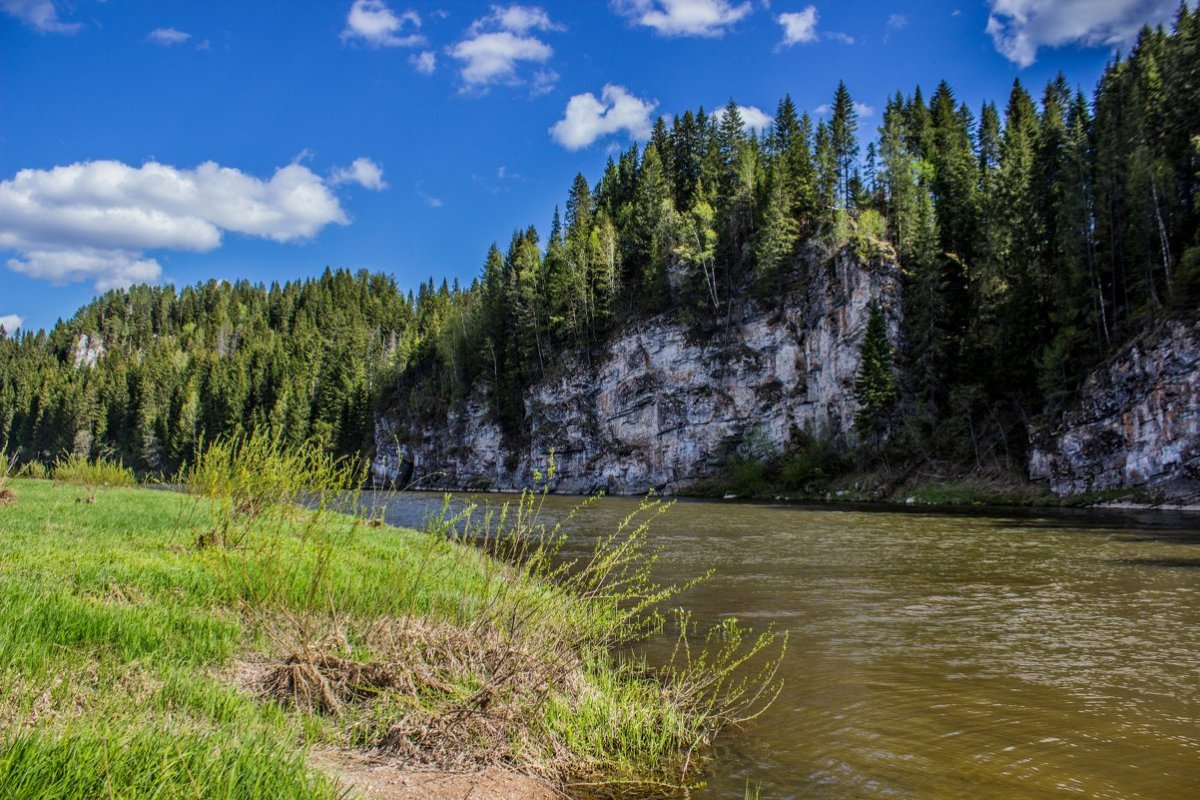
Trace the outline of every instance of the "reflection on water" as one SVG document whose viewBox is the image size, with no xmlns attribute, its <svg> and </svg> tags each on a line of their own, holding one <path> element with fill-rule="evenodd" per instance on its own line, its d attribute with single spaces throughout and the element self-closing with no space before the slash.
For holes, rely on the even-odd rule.
<svg viewBox="0 0 1200 800">
<path fill-rule="evenodd" d="M 822 509 L 683 501 L 654 526 L 651 539 L 664 550 L 659 578 L 668 582 L 717 568 L 715 577 L 679 598 L 704 623 L 732 615 L 756 626 L 772 623 L 791 634 L 783 674 L 787 687 L 772 709 L 743 734 L 725 737 L 710 786 L 697 797 L 741 799 L 748 784 L 767 798 L 1042 798 L 1062 795 L 1095 798 L 1200 798 L 1200 540 L 1200 520 L 1181 517 L 1083 514 L 999 516 Z M 637 501 L 607 498 L 571 521 L 571 549 L 586 550 L 594 533 L 608 531 Z M 417 525 L 442 502 L 429 494 L 374 496 L 396 524 Z M 549 498 L 546 518 L 562 518 L 574 502 L 568 498 Z"/>
</svg>

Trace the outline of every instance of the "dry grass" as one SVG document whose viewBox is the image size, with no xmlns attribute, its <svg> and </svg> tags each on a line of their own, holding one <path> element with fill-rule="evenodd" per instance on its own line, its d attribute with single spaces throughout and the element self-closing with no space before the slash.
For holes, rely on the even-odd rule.
<svg viewBox="0 0 1200 800">
<path fill-rule="evenodd" d="M 16 505 L 18 501 L 17 496 L 10 484 L 12 474 L 15 463 L 15 457 L 11 460 L 4 460 L 0 459 L 0 507 Z"/>
<path fill-rule="evenodd" d="M 615 659 L 612 651 L 662 629 L 664 620 L 657 607 L 677 589 L 654 584 L 648 573 L 656 555 L 646 547 L 647 527 L 667 506 L 649 500 L 610 536 L 603 537 L 590 557 L 565 564 L 555 557 L 562 535 L 537 523 L 536 496 L 526 495 L 514 506 L 478 516 L 473 509 L 432 523 L 414 578 L 420 586 L 437 587 L 447 576 L 431 560 L 433 552 L 455 553 L 455 560 L 481 549 L 493 558 L 480 561 L 485 582 L 476 589 L 478 601 L 439 620 L 422 613 L 358 618 L 336 612 L 348 601 L 327 582 L 339 549 L 311 540 L 313 567 L 303 608 L 288 607 L 267 595 L 244 609 L 271 647 L 267 663 L 241 673 L 242 685 L 259 697 L 334 720 L 348 744 L 378 754 L 396 767 L 469 772 L 496 767 L 521 773 L 565 791 L 585 789 L 593 796 L 627 796 L 651 788 L 660 795 L 672 787 L 685 792 L 701 775 L 714 737 L 725 727 L 751 719 L 777 694 L 773 633 L 751 636 L 730 621 L 710 631 L 695 652 L 688 644 L 697 634 L 686 615 L 677 617 L 680 644 L 671 663 L 653 670 L 635 659 Z M 401 592 L 398 605 L 412 609 L 411 598 Z"/>
</svg>

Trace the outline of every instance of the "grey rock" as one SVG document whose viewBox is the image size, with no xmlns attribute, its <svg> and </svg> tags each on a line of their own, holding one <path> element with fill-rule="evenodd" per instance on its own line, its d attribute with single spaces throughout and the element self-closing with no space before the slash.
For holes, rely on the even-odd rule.
<svg viewBox="0 0 1200 800">
<path fill-rule="evenodd" d="M 1186 503 L 1200 498 L 1200 321 L 1173 320 L 1162 324 L 1135 339 L 1088 375 L 1073 406 L 1053 425 L 1037 427 L 1031 432 L 1030 478 L 1048 483 L 1052 491 L 1066 496 L 1108 490 L 1143 489 L 1159 500 Z"/>
<path fill-rule="evenodd" d="M 653 489 L 667 494 L 717 474 L 734 448 L 784 451 L 806 431 L 851 441 L 857 404 L 852 391 L 871 303 L 879 302 L 887 317 L 891 337 L 898 337 L 901 276 L 894 259 L 862 264 L 847 248 L 827 258 L 809 253 L 807 286 L 780 297 L 737 301 L 725 323 L 703 338 L 674 312 L 637 322 L 612 336 L 598 356 L 569 355 L 552 366 L 545 379 L 528 389 L 523 400 L 529 439 L 517 452 L 508 449 L 481 390 L 445 413 L 444 423 L 421 427 L 385 414 L 377 417 L 372 475 L 378 483 L 425 488 L 511 490 L 531 485 L 534 469 L 544 469 L 552 450 L 557 466 L 553 489 L 560 492 L 634 494 Z"/>
</svg>

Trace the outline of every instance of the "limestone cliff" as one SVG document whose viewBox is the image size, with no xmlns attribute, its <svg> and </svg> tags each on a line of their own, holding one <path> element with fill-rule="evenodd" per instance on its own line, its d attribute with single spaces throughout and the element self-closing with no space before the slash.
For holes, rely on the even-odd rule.
<svg viewBox="0 0 1200 800">
<path fill-rule="evenodd" d="M 780 297 L 736 300 L 727 319 L 701 330 L 676 311 L 640 321 L 614 333 L 598 353 L 569 355 L 558 361 L 523 397 L 528 436 L 517 450 L 508 450 L 481 389 L 445 414 L 444 423 L 427 427 L 382 413 L 377 420 L 373 475 L 378 482 L 434 488 L 512 489 L 527 485 L 533 472 L 553 449 L 559 469 L 554 489 L 565 492 L 641 493 L 651 488 L 668 493 L 717 474 L 732 452 L 749 446 L 784 450 L 806 430 L 851 439 L 856 404 L 852 395 L 861 342 L 873 302 L 883 308 L 893 340 L 899 330 L 900 270 L 890 257 L 864 264 L 847 247 L 830 258 L 806 257 L 801 286 Z"/>
<path fill-rule="evenodd" d="M 1200 500 L 1200 320 L 1165 322 L 1134 340 L 1087 377 L 1072 408 L 1054 425 L 1035 430 L 1031 437 L 1030 477 L 1047 482 L 1055 493 L 1069 495 L 1108 490 L 1143 489 L 1151 498 L 1188 503 Z"/>
</svg>

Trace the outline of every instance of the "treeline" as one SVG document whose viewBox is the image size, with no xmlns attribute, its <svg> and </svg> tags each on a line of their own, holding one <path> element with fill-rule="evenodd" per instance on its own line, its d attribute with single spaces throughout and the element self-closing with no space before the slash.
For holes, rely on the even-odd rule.
<svg viewBox="0 0 1200 800">
<path fill-rule="evenodd" d="M 313 439 L 337 454 L 363 453 L 371 443 L 376 380 L 385 366 L 404 361 L 413 346 L 416 299 L 399 291 L 391 277 L 328 270 L 316 280 L 269 286 L 214 281 L 176 291 L 173 286 L 137 286 L 103 295 L 51 331 L 0 338 L 0 450 L 24 460 L 52 461 L 69 454 L 102 455 L 144 472 L 169 474 L 194 456 L 198 442 L 270 426 L 287 444 Z"/>
<path fill-rule="evenodd" d="M 827 120 L 815 121 L 784 97 L 769 129 L 756 135 L 746 131 L 734 102 L 718 113 L 690 112 L 655 125 L 650 141 L 611 160 L 595 187 L 578 175 L 544 245 L 533 228 L 515 233 L 506 250 L 491 247 L 478 285 L 437 299 L 435 334 L 421 338 L 415 359 L 399 377 L 388 402 L 410 416 L 431 419 L 483 379 L 506 431 L 521 435 L 522 393 L 564 350 L 585 355 L 610 331 L 632 319 L 674 308 L 695 318 L 719 316 L 747 296 L 776 295 L 813 267 L 801 254 L 812 241 L 824 242 L 823 254 L 852 242 L 869 258 L 891 248 L 904 268 L 904 331 L 897 359 L 899 409 L 884 408 L 894 445 L 909 455 L 1020 463 L 1030 418 L 1063 407 L 1088 367 L 1162 315 L 1194 306 L 1200 293 L 1196 192 L 1200 162 L 1200 13 L 1181 4 L 1173 31 L 1145 28 L 1131 53 L 1110 63 L 1090 100 L 1060 75 L 1035 97 L 1017 80 L 1002 110 L 989 101 L 973 113 L 944 81 L 927 100 L 920 89 L 888 100 L 876 137 L 861 147 L 855 103 L 844 85 L 837 87 Z"/>
<path fill-rule="evenodd" d="M 1197 190 L 1200 168 L 1200 14 L 1184 4 L 1171 31 L 1145 28 L 1132 52 L 1111 62 L 1090 99 L 1059 76 L 1035 97 L 1016 80 L 1002 109 L 989 101 L 973 112 L 942 82 L 927 100 L 920 90 L 888 100 L 875 135 L 860 143 L 861 124 L 850 92 L 840 84 L 825 119 L 815 120 L 784 97 L 768 131 L 748 132 L 736 105 L 658 120 L 649 141 L 612 158 L 595 186 L 579 174 L 544 240 L 533 227 L 515 232 L 505 249 L 492 245 L 480 276 L 469 287 L 423 284 L 414 298 L 383 277 L 329 272 L 318 281 L 266 288 L 212 283 L 181 291 L 144 287 L 106 295 L 51 332 L 0 341 L 0 445 L 42 457 L 75 450 L 119 456 L 142 469 L 163 469 L 186 459 L 200 439 L 267 424 L 298 440 L 312 435 L 339 453 L 368 446 L 372 409 L 381 407 L 410 420 L 434 422 L 471 391 L 483 391 L 509 436 L 524 435 L 523 392 L 570 353 L 584 360 L 620 325 L 667 310 L 710 330 L 738 303 L 757 297 L 782 298 L 829 254 L 849 245 L 867 260 L 895 253 L 904 271 L 903 336 L 892 354 L 875 323 L 868 379 L 855 393 L 872 399 L 856 422 L 906 457 L 950 458 L 979 463 L 1021 463 L 1029 420 L 1066 404 L 1088 367 L 1164 315 L 1194 309 L 1200 296 Z M 82 333 L 98 333 L 106 352 L 90 369 L 76 366 L 75 349 Z"/>
<path fill-rule="evenodd" d="M 560 352 L 588 353 L 613 330 L 633 319 L 672 309 L 686 309 L 701 318 L 717 318 L 742 296 L 776 292 L 793 274 L 793 261 L 803 242 L 827 230 L 846 238 L 858 223 L 883 238 L 883 219 L 862 220 L 871 200 L 858 168 L 857 115 L 845 85 L 838 87 L 830 120 L 815 122 L 785 98 L 771 130 L 758 136 L 747 130 L 737 105 L 732 101 L 718 113 L 686 112 L 669 125 L 660 117 L 645 148 L 635 145 L 610 162 L 594 188 L 581 173 L 574 180 L 562 214 L 556 209 L 545 244 L 534 227 L 516 231 L 505 250 L 494 244 L 486 255 L 481 278 L 469 288 L 432 298 L 428 312 L 438 321 L 386 400 L 408 414 L 432 420 L 449 403 L 485 380 L 504 429 L 513 436 L 522 433 L 522 391 L 545 373 Z"/>
</svg>

